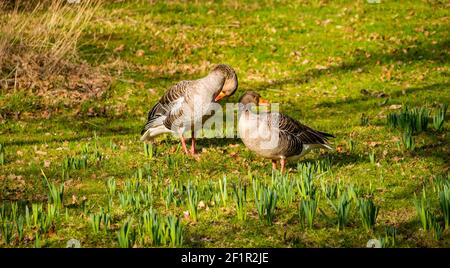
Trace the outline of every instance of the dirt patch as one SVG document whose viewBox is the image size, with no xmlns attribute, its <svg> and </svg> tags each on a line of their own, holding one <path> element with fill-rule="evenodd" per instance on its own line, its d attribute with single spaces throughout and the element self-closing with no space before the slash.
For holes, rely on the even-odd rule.
<svg viewBox="0 0 450 268">
<path fill-rule="evenodd" d="M 67 105 L 75 105 L 89 99 L 101 98 L 110 83 L 110 79 L 109 75 L 103 73 L 100 69 L 92 67 L 84 63 L 71 63 L 67 61 L 61 61 L 59 72 L 49 73 L 41 67 L 47 59 L 38 55 L 19 56 L 15 55 L 7 60 L 6 66 L 15 66 L 14 70 L 1 78 L 0 88 L 3 92 L 10 93 L 20 91 L 27 91 L 44 98 L 45 104 L 51 106 L 61 102 Z"/>
<path fill-rule="evenodd" d="M 50 110 L 54 112 L 76 107 L 85 102 L 100 99 L 108 88 L 110 84 L 110 77 L 104 70 L 91 66 L 78 58 L 78 41 L 100 5 L 100 1 L 92 0 L 85 1 L 78 5 L 67 5 L 65 0 L 57 0 L 48 5 L 39 5 L 30 11 L 26 9 L 5 10 L 0 16 L 0 118 L 12 115 L 19 116 L 25 114 L 43 115 L 47 117 L 49 113 L 41 112 Z"/>
</svg>

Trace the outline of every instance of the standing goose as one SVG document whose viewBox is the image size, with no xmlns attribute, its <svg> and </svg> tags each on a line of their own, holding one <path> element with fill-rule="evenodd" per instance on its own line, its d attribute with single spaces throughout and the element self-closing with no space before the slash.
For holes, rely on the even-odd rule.
<svg viewBox="0 0 450 268">
<path fill-rule="evenodd" d="M 254 105 L 268 105 L 267 101 L 262 99 L 258 93 L 250 91 L 244 94 L 240 100 L 240 113 L 238 127 L 240 137 L 247 148 L 261 156 L 272 160 L 272 167 L 276 170 L 276 163 L 279 159 L 281 163 L 281 173 L 285 171 L 286 160 L 295 160 L 303 156 L 311 150 L 317 148 L 332 149 L 328 143 L 328 138 L 333 137 L 333 135 L 315 130 L 302 124 L 294 119 L 284 114 L 275 112 L 262 112 L 258 114 L 252 112 L 250 108 Z"/>
<path fill-rule="evenodd" d="M 238 82 L 236 72 L 230 66 L 223 64 L 219 64 L 205 77 L 197 80 L 187 81 L 181 81 L 170 88 L 153 107 L 148 114 L 148 119 L 141 133 L 141 141 L 151 141 L 157 136 L 164 133 L 173 133 L 180 136 L 182 147 L 185 153 L 189 154 L 183 134 L 190 130 L 192 135 L 191 154 L 195 154 L 195 126 L 202 126 L 203 122 L 212 116 L 212 104 L 225 97 L 233 95 L 238 86 Z"/>
</svg>

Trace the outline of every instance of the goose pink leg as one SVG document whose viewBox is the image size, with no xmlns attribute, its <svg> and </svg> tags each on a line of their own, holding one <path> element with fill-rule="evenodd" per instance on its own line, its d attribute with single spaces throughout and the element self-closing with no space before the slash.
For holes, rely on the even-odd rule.
<svg viewBox="0 0 450 268">
<path fill-rule="evenodd" d="M 193 130 L 192 130 L 191 147 L 191 154 L 194 155 L 196 154 L 195 145 L 196 145 L 195 134 Z"/>
<path fill-rule="evenodd" d="M 272 169 L 276 170 L 277 168 L 277 161 L 276 160 L 272 160 Z"/>
<path fill-rule="evenodd" d="M 286 163 L 286 159 L 282 158 L 280 161 L 281 167 L 281 174 L 284 174 Z"/>
<path fill-rule="evenodd" d="M 180 137 L 183 150 L 186 154 L 189 154 L 188 149 L 187 151 L 186 141 L 183 135 L 183 133 L 180 133 Z"/>
</svg>

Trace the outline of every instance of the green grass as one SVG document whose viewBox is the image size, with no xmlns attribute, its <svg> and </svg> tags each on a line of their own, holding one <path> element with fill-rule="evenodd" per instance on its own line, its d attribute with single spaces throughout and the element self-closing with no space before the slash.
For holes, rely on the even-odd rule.
<svg viewBox="0 0 450 268">
<path fill-rule="evenodd" d="M 300 206 L 299 210 L 300 220 L 310 228 L 312 229 L 315 216 L 316 216 L 317 210 L 318 201 L 314 199 L 312 199 L 308 197 L 300 201 Z"/>
<path fill-rule="evenodd" d="M 70 238 L 80 239 L 82 247 L 182 246 L 187 247 L 364 247 L 369 239 L 383 238 L 389 247 L 449 247 L 450 233 L 445 224 L 439 199 L 443 186 L 436 192 L 434 178 L 447 178 L 450 160 L 448 116 L 442 107 L 450 102 L 448 8 L 438 2 L 415 1 L 407 5 L 390 1 L 374 4 L 363 1 L 309 2 L 235 1 L 187 3 L 175 1 L 171 2 L 126 1 L 104 5 L 89 25 L 78 46 L 80 58 L 111 73 L 112 85 L 101 99 L 87 102 L 76 112 L 61 103 L 48 107 L 42 96 L 35 96 L 27 90 L 0 93 L 0 149 L 0 200 L 5 206 L 5 216 L 0 219 L 1 232 L 0 247 L 64 247 Z M 153 146 L 144 146 L 138 139 L 149 110 L 168 87 L 181 80 L 203 77 L 215 63 L 228 63 L 237 70 L 240 89 L 227 101 L 236 102 L 245 90 L 257 90 L 264 98 L 280 103 L 283 112 L 314 128 L 333 134 L 334 151 L 310 153 L 298 163 L 288 162 L 288 177 L 273 179 L 270 161 L 249 152 L 239 139 L 198 139 L 199 157 L 183 156 L 178 140 L 170 136 L 159 138 Z M 423 132 L 411 134 L 415 143 L 408 143 L 413 150 L 405 150 L 403 132 L 387 126 L 388 114 L 401 112 L 407 106 L 430 110 L 428 126 Z M 260 221 L 254 195 L 249 193 L 253 178 L 277 191 L 278 200 L 271 222 Z M 376 223 L 369 231 L 363 225 L 353 197 L 347 198 L 346 190 L 351 184 L 357 189 L 356 198 L 371 199 L 379 208 Z M 434 219 L 426 222 L 428 231 L 424 231 L 415 210 L 415 196 L 421 196 L 424 187 Z M 109 215 L 109 229 L 96 219 L 100 232 L 94 231 L 90 217 L 103 211 Z M 299 211 L 315 211 L 305 207 L 308 197 L 318 201 L 316 214 L 299 219 Z M 157 215 L 158 224 L 146 223 L 147 232 L 141 214 L 150 209 Z M 57 185 L 63 186 L 62 208 L 46 207 L 58 197 Z M 329 161 L 321 170 L 307 170 L 306 166 L 320 160 Z M 12 220 L 11 200 L 18 203 L 16 219 Z M 49 191 L 49 185 L 42 179 L 41 168 L 54 188 Z M 89 108 L 105 111 L 94 116 L 88 114 Z M 23 227 L 16 227 L 22 215 Z M 334 209 L 340 199 L 343 207 Z M 41 116 L 45 108 L 50 117 Z M 443 207 L 448 209 L 446 196 Z M 188 181 L 196 188 L 188 188 Z M 305 223 L 313 228 L 302 228 Z"/>
<path fill-rule="evenodd" d="M 379 208 L 375 205 L 371 199 L 359 199 L 357 205 L 358 203 L 358 207 L 362 223 L 364 227 L 368 230 L 372 229 L 376 223 L 376 219 L 378 215 L 379 212 Z"/>
</svg>

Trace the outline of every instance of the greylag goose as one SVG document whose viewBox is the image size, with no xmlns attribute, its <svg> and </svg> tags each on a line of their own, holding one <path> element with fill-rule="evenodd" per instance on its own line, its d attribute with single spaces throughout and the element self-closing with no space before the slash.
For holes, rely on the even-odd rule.
<svg viewBox="0 0 450 268">
<path fill-rule="evenodd" d="M 236 72 L 230 66 L 223 64 L 219 64 L 205 77 L 197 80 L 187 81 L 181 81 L 170 88 L 153 107 L 148 114 L 148 119 L 141 133 L 141 141 L 152 141 L 155 137 L 164 133 L 173 133 L 180 136 L 182 147 L 185 153 L 189 154 L 186 145 L 186 140 L 182 134 L 190 130 L 192 134 L 191 143 L 191 154 L 195 154 L 195 127 L 201 126 L 203 122 L 213 115 L 210 110 L 213 103 L 218 101 L 223 98 L 233 95 L 238 86 L 238 82 Z"/>
<path fill-rule="evenodd" d="M 251 111 L 252 106 L 257 105 L 268 105 L 267 101 L 262 99 L 258 93 L 251 91 L 244 94 L 240 99 L 238 128 L 240 137 L 248 149 L 265 158 L 272 159 L 272 168 L 276 170 L 277 160 L 280 160 L 282 174 L 284 172 L 287 160 L 295 160 L 303 156 L 311 150 L 317 148 L 332 149 L 328 143 L 328 138 L 334 137 L 333 135 L 315 130 L 302 124 L 294 119 L 284 114 L 276 112 L 265 112 L 255 113 Z"/>
</svg>

